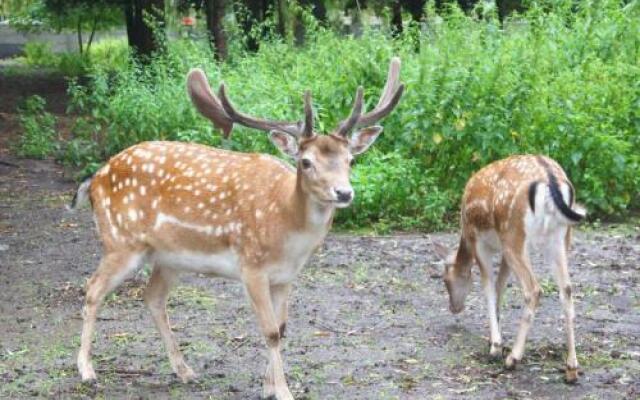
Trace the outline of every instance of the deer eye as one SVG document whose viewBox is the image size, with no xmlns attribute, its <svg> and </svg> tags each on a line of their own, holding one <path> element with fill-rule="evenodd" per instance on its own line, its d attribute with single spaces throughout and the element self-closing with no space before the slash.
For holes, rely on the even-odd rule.
<svg viewBox="0 0 640 400">
<path fill-rule="evenodd" d="M 312 165 L 311 161 L 309 159 L 303 158 L 301 161 L 302 168 L 305 169 L 309 169 Z"/>
</svg>

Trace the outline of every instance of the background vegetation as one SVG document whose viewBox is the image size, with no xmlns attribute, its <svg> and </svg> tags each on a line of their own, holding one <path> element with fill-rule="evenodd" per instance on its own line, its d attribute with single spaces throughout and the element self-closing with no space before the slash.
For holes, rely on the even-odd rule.
<svg viewBox="0 0 640 400">
<path fill-rule="evenodd" d="M 402 79 L 408 87 L 398 109 L 382 123 L 386 129 L 373 150 L 359 159 L 354 171 L 356 205 L 339 213 L 338 222 L 349 229 L 373 225 L 380 229 L 431 229 L 454 220 L 462 190 L 471 173 L 489 162 L 516 153 L 544 153 L 561 162 L 577 188 L 578 197 L 595 217 L 624 216 L 640 205 L 640 3 L 636 0 L 624 5 L 612 0 L 532 4 L 524 14 L 501 19 L 496 8 L 486 5 L 464 13 L 457 5 L 443 7 L 438 14 L 429 3 L 420 24 L 405 23 L 401 32 L 394 28 L 388 8 L 380 12 L 385 22 L 378 30 L 365 27 L 360 35 L 344 35 L 301 9 L 299 15 L 304 27 L 304 44 L 291 35 L 278 34 L 276 18 L 267 18 L 258 26 L 259 48 L 250 48 L 243 26 L 233 21 L 226 23 L 225 61 L 214 62 L 214 52 L 206 39 L 161 40 L 163 49 L 142 64 L 130 58 L 125 41 L 109 43 L 110 51 L 99 53 L 99 43 L 92 49 L 87 78 L 72 83 L 70 113 L 76 117 L 70 137 L 46 148 L 61 160 L 91 174 L 106 158 L 137 142 L 156 139 L 192 141 L 243 151 L 275 152 L 262 133 L 237 128 L 231 140 L 224 143 L 208 122 L 196 113 L 185 93 L 185 73 L 194 66 L 205 68 L 213 87 L 224 78 L 234 102 L 247 113 L 275 118 L 298 119 L 302 112 L 302 91 L 309 87 L 314 93 L 318 129 L 328 133 L 349 111 L 357 85 L 365 86 L 368 108 L 373 107 L 384 82 L 388 61 L 394 54 L 403 58 Z M 53 126 L 49 118 L 36 118 L 38 102 L 25 110 L 26 121 Z M 33 141 L 26 123 L 27 139 L 19 146 L 24 155 Z M 47 141 L 56 139 L 49 129 L 42 129 Z"/>
</svg>

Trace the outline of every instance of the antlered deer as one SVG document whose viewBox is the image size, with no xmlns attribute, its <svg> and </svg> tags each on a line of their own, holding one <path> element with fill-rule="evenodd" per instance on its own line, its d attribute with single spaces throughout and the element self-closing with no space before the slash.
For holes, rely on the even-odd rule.
<svg viewBox="0 0 640 400">
<path fill-rule="evenodd" d="M 186 364 L 170 328 L 166 311 L 167 296 L 176 276 L 183 271 L 240 280 L 244 285 L 268 348 L 268 365 L 262 390 L 265 397 L 274 396 L 278 399 L 292 399 L 284 374 L 280 348 L 287 318 L 287 299 L 295 278 L 314 249 L 319 246 L 330 228 L 335 209 L 348 206 L 355 196 L 349 180 L 352 157 L 367 150 L 382 131 L 382 127 L 373 124 L 389 114 L 399 101 L 404 87 L 399 81 L 400 59 L 391 60 L 386 84 L 377 106 L 369 112 L 363 113 L 363 88 L 358 88 L 351 113 L 332 134 L 320 135 L 313 131 L 313 115 L 310 91 L 304 95 L 304 122 L 279 122 L 254 118 L 237 111 L 227 97 L 225 87 L 221 84 L 218 97 L 212 92 L 203 71 L 194 68 L 187 76 L 188 91 L 195 107 L 228 137 L 234 123 L 269 132 L 272 143 L 296 161 L 296 169 L 271 156 L 231 152 L 194 144 L 171 142 L 147 142 L 130 147 L 112 158 L 90 179 L 81 184 L 73 203 L 73 207 L 90 197 L 104 250 L 99 267 L 87 282 L 81 341 L 77 362 L 83 381 L 97 378 L 89 357 L 97 310 L 106 295 L 147 260 L 154 265 L 145 295 L 145 300 L 164 343 L 173 369 L 185 383 L 195 376 L 191 368 Z"/>
<path fill-rule="evenodd" d="M 489 315 L 491 342 L 490 354 L 495 357 L 502 355 L 502 342 L 498 319 L 501 294 L 511 270 L 515 273 L 523 289 L 525 305 L 519 330 L 512 350 L 505 360 L 506 368 L 514 368 L 523 355 L 525 342 L 541 293 L 541 289 L 532 270 L 529 258 L 529 246 L 536 244 L 542 245 L 554 269 L 564 313 L 568 353 L 566 364 L 566 381 L 576 382 L 578 364 L 575 351 L 574 326 L 574 309 L 567 263 L 567 254 L 570 244 L 572 226 L 585 217 L 585 210 L 574 202 L 574 190 L 562 168 L 552 159 L 538 155 L 519 155 L 495 162 L 483 168 L 471 177 L 466 186 L 462 200 L 460 242 L 456 253 L 446 257 L 446 249 L 436 245 L 437 252 L 446 260 L 444 279 L 450 298 L 450 310 L 454 313 L 460 313 L 464 308 L 465 299 L 471 288 L 471 268 L 475 259 L 479 267 Z M 501 251 L 502 259 L 494 287 L 493 255 Z"/>
</svg>

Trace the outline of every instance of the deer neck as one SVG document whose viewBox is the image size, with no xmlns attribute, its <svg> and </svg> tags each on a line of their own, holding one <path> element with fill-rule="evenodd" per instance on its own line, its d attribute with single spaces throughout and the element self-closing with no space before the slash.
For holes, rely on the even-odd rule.
<svg viewBox="0 0 640 400">
<path fill-rule="evenodd" d="M 335 207 L 331 205 L 320 203 L 313 199 L 303 188 L 301 174 L 297 172 L 294 189 L 286 207 L 285 207 L 292 217 L 294 230 L 308 232 L 316 232 L 324 234 L 330 229 L 335 211 Z"/>
</svg>

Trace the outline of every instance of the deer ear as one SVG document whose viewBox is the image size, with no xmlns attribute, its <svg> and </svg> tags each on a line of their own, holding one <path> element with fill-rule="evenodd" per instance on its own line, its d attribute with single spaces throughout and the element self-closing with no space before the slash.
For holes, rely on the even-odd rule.
<svg viewBox="0 0 640 400">
<path fill-rule="evenodd" d="M 297 139 L 293 136 L 287 133 L 277 130 L 272 130 L 269 134 L 270 139 L 275 146 L 286 155 L 290 157 L 297 158 L 298 152 L 298 146 Z"/>
<path fill-rule="evenodd" d="M 366 151 L 377 138 L 379 136 L 383 129 L 381 126 L 375 125 L 354 132 L 349 141 L 349 149 L 353 155 L 357 155 L 362 153 Z"/>
</svg>

